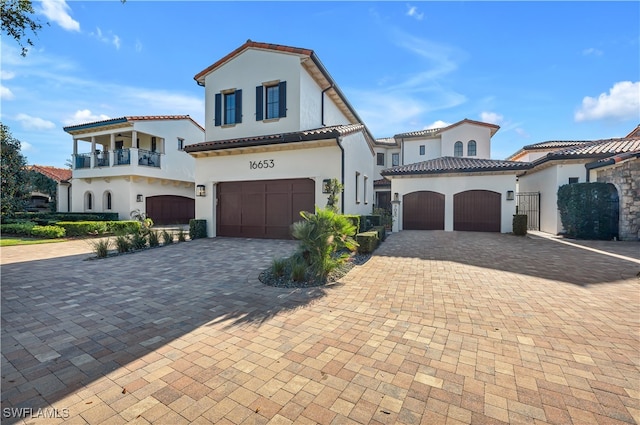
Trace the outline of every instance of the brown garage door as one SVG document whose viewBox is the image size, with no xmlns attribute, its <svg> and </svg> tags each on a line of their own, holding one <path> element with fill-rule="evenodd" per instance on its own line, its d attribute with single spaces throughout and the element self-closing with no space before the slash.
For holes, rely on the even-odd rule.
<svg viewBox="0 0 640 425">
<path fill-rule="evenodd" d="M 492 191 L 480 190 L 472 190 L 459 193 L 454 195 L 454 230 L 465 231 L 500 232 L 501 216 L 501 194 Z"/>
<path fill-rule="evenodd" d="M 301 220 L 300 211 L 314 211 L 315 193 L 315 184 L 313 180 L 307 179 L 285 179 L 281 180 L 250 181 L 246 182 L 225 182 L 217 184 L 217 236 L 281 239 L 291 238 L 290 231 L 290 225 L 294 222 Z"/>
<path fill-rule="evenodd" d="M 163 225 L 178 224 L 186 224 L 195 217 L 195 200 L 190 198 L 170 195 L 163 195 L 159 196 L 146 197 L 146 211 L 147 217 L 151 218 L 155 224 Z"/>
<path fill-rule="evenodd" d="M 431 191 L 419 191 L 407 194 L 403 196 L 403 229 L 408 230 L 444 230 L 444 212 L 445 198 L 444 194 Z"/>
</svg>

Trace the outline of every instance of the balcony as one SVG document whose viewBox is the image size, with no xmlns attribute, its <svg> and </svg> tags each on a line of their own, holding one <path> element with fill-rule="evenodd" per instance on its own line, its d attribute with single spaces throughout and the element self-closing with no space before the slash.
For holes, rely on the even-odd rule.
<svg viewBox="0 0 640 425">
<path fill-rule="evenodd" d="M 83 170 L 99 169 L 105 172 L 109 175 L 126 174 L 132 173 L 134 168 L 138 169 L 142 168 L 161 169 L 161 161 L 163 154 L 149 150 L 133 148 L 124 148 L 111 151 L 103 151 L 97 150 L 92 153 L 83 153 L 74 155 L 74 170 Z"/>
</svg>

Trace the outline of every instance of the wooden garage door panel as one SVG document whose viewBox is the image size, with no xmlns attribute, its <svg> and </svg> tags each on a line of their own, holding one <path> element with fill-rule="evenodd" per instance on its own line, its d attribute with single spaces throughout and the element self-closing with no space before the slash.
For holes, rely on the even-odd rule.
<svg viewBox="0 0 640 425">
<path fill-rule="evenodd" d="M 501 222 L 501 197 L 500 193 L 484 190 L 473 190 L 454 194 L 454 230 L 465 231 L 500 232 Z"/>
<path fill-rule="evenodd" d="M 444 194 L 431 191 L 419 191 L 407 194 L 403 196 L 403 229 L 408 230 L 444 230 Z"/>
<path fill-rule="evenodd" d="M 146 206 L 145 211 L 146 215 L 152 219 L 154 223 L 159 225 L 180 224 L 186 224 L 191 219 L 195 217 L 195 200 L 190 198 L 172 195 L 160 195 L 146 198 Z"/>
<path fill-rule="evenodd" d="M 313 211 L 315 199 L 315 183 L 309 179 L 251 181 L 247 182 L 225 182 L 218 185 L 217 227 L 219 236 L 266 238 L 290 238 L 290 224 L 301 219 L 298 211 L 302 210 Z M 236 198 L 231 197 L 232 192 Z"/>
</svg>

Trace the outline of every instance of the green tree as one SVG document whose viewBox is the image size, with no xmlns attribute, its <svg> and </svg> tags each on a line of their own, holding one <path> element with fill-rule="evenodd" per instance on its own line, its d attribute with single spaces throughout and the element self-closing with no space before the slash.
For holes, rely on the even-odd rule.
<svg viewBox="0 0 640 425">
<path fill-rule="evenodd" d="M 51 211 L 54 212 L 57 210 L 56 202 L 58 185 L 56 181 L 45 175 L 34 170 L 29 170 L 27 173 L 27 178 L 30 192 L 38 192 L 49 195 L 52 200 L 49 204 Z"/>
<path fill-rule="evenodd" d="M 329 194 L 326 207 L 336 212 L 338 211 L 339 195 L 343 191 L 344 187 L 336 178 L 331 179 L 327 186 L 326 190 Z"/>
<path fill-rule="evenodd" d="M 1 154 L 0 158 L 1 168 L 0 172 L 1 178 L 1 191 L 0 195 L 1 203 L 1 212 L 2 216 L 9 215 L 23 210 L 30 193 L 29 188 L 28 176 L 26 170 L 26 160 L 21 151 L 21 142 L 13 137 L 8 127 L 0 122 L 1 150 Z"/>
<path fill-rule="evenodd" d="M 26 56 L 28 50 L 28 46 L 33 46 L 33 42 L 29 36 L 27 36 L 27 31 L 32 32 L 35 36 L 42 27 L 40 23 L 32 18 L 34 11 L 32 1 L 28 0 L 1 0 L 0 4 L 2 32 L 14 38 L 21 48 L 21 55 Z"/>
</svg>

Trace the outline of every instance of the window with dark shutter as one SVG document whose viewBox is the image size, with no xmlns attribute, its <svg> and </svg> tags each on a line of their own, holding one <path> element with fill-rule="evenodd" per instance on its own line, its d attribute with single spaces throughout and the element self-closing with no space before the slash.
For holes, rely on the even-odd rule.
<svg viewBox="0 0 640 425">
<path fill-rule="evenodd" d="M 263 90 L 264 90 L 263 86 L 257 86 L 256 89 L 256 121 L 260 121 L 263 120 Z"/>
<path fill-rule="evenodd" d="M 280 118 L 279 117 L 280 110 L 279 106 L 280 98 L 279 91 L 280 85 L 275 85 L 273 86 L 268 86 L 265 88 L 266 92 L 266 119 Z"/>
<path fill-rule="evenodd" d="M 286 81 L 284 81 L 279 83 L 279 117 L 286 117 Z"/>
<path fill-rule="evenodd" d="M 222 112 L 222 97 L 221 93 L 216 93 L 215 96 L 215 101 L 214 122 L 215 126 L 219 126 L 223 123 L 221 122 Z"/>
<path fill-rule="evenodd" d="M 242 123 L 242 90 L 236 90 L 235 93 L 236 110 L 235 111 L 235 119 L 234 123 Z"/>
</svg>

